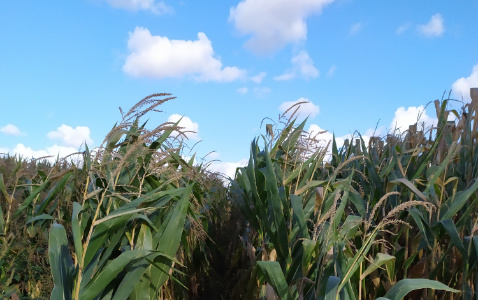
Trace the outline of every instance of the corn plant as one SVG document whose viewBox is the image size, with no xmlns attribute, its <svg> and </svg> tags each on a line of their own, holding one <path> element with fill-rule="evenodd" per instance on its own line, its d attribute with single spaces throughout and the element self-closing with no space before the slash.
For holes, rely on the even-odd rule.
<svg viewBox="0 0 478 300">
<path fill-rule="evenodd" d="M 189 165 L 180 157 L 179 148 L 173 148 L 170 136 L 173 131 L 177 130 L 177 124 L 165 124 L 151 131 L 146 130 L 144 124 L 139 127 L 139 117 L 171 98 L 156 99 L 164 94 L 148 96 L 125 114 L 120 125 L 114 127 L 105 139 L 104 147 L 99 149 L 93 157 L 87 149 L 84 154 L 83 172 L 86 183 L 82 197 L 73 203 L 71 222 L 71 230 L 74 253 L 70 255 L 70 246 L 65 228 L 61 225 L 56 223 L 51 227 L 49 241 L 49 254 L 54 284 L 51 299 L 154 299 L 170 297 L 162 287 L 169 280 L 177 280 L 172 273 L 180 262 L 175 258 L 181 243 L 187 217 L 194 219 L 194 205 L 191 201 L 195 183 L 188 175 L 187 170 Z M 146 109 L 141 107 L 149 105 Z"/>
</svg>

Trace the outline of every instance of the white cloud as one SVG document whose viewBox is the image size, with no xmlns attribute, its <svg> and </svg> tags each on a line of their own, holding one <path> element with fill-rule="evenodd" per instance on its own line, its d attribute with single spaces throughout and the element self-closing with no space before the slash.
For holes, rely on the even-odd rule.
<svg viewBox="0 0 478 300">
<path fill-rule="evenodd" d="M 301 51 L 290 60 L 293 66 L 292 70 L 288 71 L 281 75 L 273 78 L 280 81 L 293 79 L 297 74 L 301 75 L 301 76 L 306 79 L 314 78 L 319 76 L 319 71 L 315 68 L 313 60 L 310 58 L 309 54 L 305 51 Z"/>
<path fill-rule="evenodd" d="M 16 126 L 12 124 L 8 124 L 0 128 L 0 132 L 1 132 L 7 135 L 11 135 L 18 136 L 23 134 L 20 129 Z"/>
<path fill-rule="evenodd" d="M 144 10 L 150 11 L 156 14 L 161 14 L 172 13 L 173 11 L 172 7 L 168 6 L 164 1 L 148 0 L 104 0 L 112 6 L 116 8 L 119 8 L 133 11 Z"/>
<path fill-rule="evenodd" d="M 91 145 L 93 142 L 90 136 L 90 128 L 83 126 L 78 126 L 75 128 L 62 124 L 56 131 L 52 131 L 47 134 L 48 139 L 54 139 L 61 140 L 63 144 L 68 147 L 79 148 L 82 144 L 86 143 Z"/>
<path fill-rule="evenodd" d="M 401 34 L 407 31 L 411 26 L 411 24 L 410 23 L 406 23 L 401 25 L 397 28 L 396 32 L 397 34 Z"/>
<path fill-rule="evenodd" d="M 471 102 L 470 93 L 470 88 L 474 88 L 478 87 L 478 64 L 474 64 L 471 75 L 465 78 L 465 77 L 460 78 L 453 83 L 452 88 L 453 94 L 460 99 L 463 97 L 464 101 Z"/>
<path fill-rule="evenodd" d="M 290 80 L 294 78 L 296 76 L 294 72 L 288 71 L 290 72 L 287 72 L 281 75 L 274 77 L 274 80 L 281 81 L 285 81 Z"/>
<path fill-rule="evenodd" d="M 437 119 L 432 117 L 428 116 L 423 105 L 418 107 L 408 107 L 406 110 L 405 107 L 400 107 L 396 110 L 395 115 L 392 122 L 391 121 L 390 128 L 393 130 L 398 129 L 402 133 L 410 128 L 408 127 L 418 122 L 418 127 L 421 128 L 421 126 L 424 122 L 425 128 L 429 127 L 437 123 Z"/>
<path fill-rule="evenodd" d="M 445 29 L 444 26 L 444 22 L 443 18 L 440 14 L 436 14 L 431 17 L 430 21 L 426 24 L 424 24 L 418 25 L 418 30 L 423 34 L 426 36 L 431 37 L 437 37 L 442 35 Z"/>
<path fill-rule="evenodd" d="M 242 88 L 238 88 L 236 91 L 241 94 L 247 94 L 248 90 L 248 88 L 246 87 L 240 87 Z"/>
<path fill-rule="evenodd" d="M 300 105 L 298 110 L 295 116 L 302 119 L 307 117 L 314 118 L 320 111 L 319 106 L 312 103 L 309 99 L 302 97 L 295 101 L 293 101 L 283 102 L 279 107 L 280 112 L 283 113 L 289 109 L 292 106 L 300 102 L 307 102 L 305 103 Z M 289 110 L 286 115 L 289 116 L 294 112 L 297 107 L 296 105 L 295 107 Z"/>
<path fill-rule="evenodd" d="M 223 67 L 222 62 L 218 59 L 214 57 L 214 52 L 210 41 L 204 33 L 198 32 L 198 40 L 193 41 L 189 40 L 171 40 L 166 37 L 156 36 L 152 36 L 148 29 L 137 26 L 133 33 L 129 33 L 128 48 L 130 52 L 123 67 L 123 71 L 129 75 L 136 77 L 147 77 L 160 79 L 169 77 L 176 78 L 181 78 L 187 75 L 193 75 L 197 80 L 202 81 L 230 82 L 245 77 L 245 71 L 235 67 Z"/>
<path fill-rule="evenodd" d="M 377 128 L 371 128 L 367 129 L 364 135 L 365 136 L 378 136 L 378 137 L 383 135 L 386 134 L 386 130 L 384 126 L 381 126 Z"/>
<path fill-rule="evenodd" d="M 260 84 L 265 77 L 266 77 L 266 73 L 264 72 L 262 72 L 257 75 L 252 77 L 251 78 L 252 81 L 258 84 Z"/>
<path fill-rule="evenodd" d="M 360 22 L 353 24 L 350 29 L 349 31 L 349 35 L 354 35 L 361 31 L 363 28 L 364 27 L 363 22 Z"/>
<path fill-rule="evenodd" d="M 323 148 L 327 147 L 326 152 L 326 159 L 330 159 L 332 152 L 332 144 L 333 134 L 330 132 L 323 129 L 315 124 L 311 124 L 307 131 L 311 137 L 315 138 L 318 142 L 318 146 Z M 350 143 L 356 144 L 356 140 L 360 138 L 359 134 L 352 135 L 348 134 L 343 136 L 336 136 L 335 139 L 338 150 L 345 144 L 345 140 L 349 140 L 349 144 Z M 372 136 L 373 131 L 367 130 L 366 134 L 362 135 L 361 136 L 367 148 L 368 147 L 371 134 Z M 378 135 L 376 132 L 376 136 Z"/>
<path fill-rule="evenodd" d="M 170 116 L 169 115 L 168 122 L 172 122 L 175 123 L 179 121 L 181 118 L 181 120 L 177 126 L 182 127 L 181 131 L 185 134 L 188 139 L 193 140 L 199 140 L 199 136 L 198 123 L 192 121 L 189 117 L 183 116 L 176 114 L 174 114 Z"/>
<path fill-rule="evenodd" d="M 79 150 L 73 147 L 69 147 L 54 145 L 45 149 L 41 150 L 34 150 L 30 147 L 28 147 L 23 144 L 17 144 L 12 151 L 6 148 L 0 148 L 0 153 L 8 153 L 11 155 L 18 155 L 26 159 L 33 159 L 50 156 L 47 159 L 53 162 L 56 161 L 57 157 L 64 157 L 73 153 L 77 153 Z M 82 159 L 78 155 L 76 158 Z"/>
<path fill-rule="evenodd" d="M 240 167 L 243 167 L 247 165 L 248 161 L 247 159 L 243 159 L 237 162 L 212 162 L 210 166 L 209 167 L 210 170 L 214 172 L 218 172 L 223 174 L 233 179 L 234 179 L 236 169 Z"/>
<path fill-rule="evenodd" d="M 325 148 L 328 144 L 328 152 L 331 152 L 333 134 L 328 131 L 323 129 L 319 126 L 315 124 L 311 124 L 308 129 L 307 132 L 311 135 L 309 136 L 313 137 L 319 141 L 319 143 L 318 143 L 320 147 Z M 345 138 L 343 137 L 336 137 L 336 142 L 338 147 L 340 147 L 343 145 Z"/>
<path fill-rule="evenodd" d="M 307 34 L 307 27 L 306 20 L 310 15 L 320 13 L 323 8 L 335 0 L 298 0 L 294 1 L 286 0 L 243 0 L 237 6 L 230 9 L 229 19 L 240 33 L 246 35 L 251 35 L 251 37 L 246 43 L 246 47 L 257 53 L 267 53 L 281 48 L 290 43 L 297 43 L 306 40 Z"/>
</svg>

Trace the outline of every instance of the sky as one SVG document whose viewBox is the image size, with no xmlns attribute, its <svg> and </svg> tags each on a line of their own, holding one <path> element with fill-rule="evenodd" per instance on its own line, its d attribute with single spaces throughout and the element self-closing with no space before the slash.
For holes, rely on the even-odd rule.
<svg viewBox="0 0 478 300">
<path fill-rule="evenodd" d="M 189 145 L 195 145 L 186 155 L 206 156 L 207 161 L 214 160 L 212 168 L 230 175 L 248 158 L 251 140 L 265 132 L 265 123 L 277 122 L 279 115 L 296 102 L 308 102 L 299 108 L 298 120 L 308 117 L 305 129 L 312 133 L 327 131 L 320 136 L 326 143 L 334 133 L 340 143 L 356 131 L 369 138 L 373 133 L 383 136 L 395 128 L 405 130 L 420 117 L 426 126 L 437 122 L 433 104 L 427 104 L 451 92 L 451 97 L 466 103 L 470 101 L 469 88 L 478 86 L 478 1 L 426 1 L 290 0 L 196 1 L 120 0 L 34 1 L 0 1 L 0 153 L 18 154 L 26 158 L 50 155 L 64 155 L 84 149 L 85 142 L 91 148 L 100 146 L 105 136 L 121 117 L 118 107 L 127 110 L 143 98 L 154 93 L 170 93 L 177 98 L 160 106 L 162 112 L 149 117 L 149 127 L 181 119 L 180 125 L 195 132 L 189 134 Z M 455 101 L 456 109 L 462 105 Z"/>
</svg>

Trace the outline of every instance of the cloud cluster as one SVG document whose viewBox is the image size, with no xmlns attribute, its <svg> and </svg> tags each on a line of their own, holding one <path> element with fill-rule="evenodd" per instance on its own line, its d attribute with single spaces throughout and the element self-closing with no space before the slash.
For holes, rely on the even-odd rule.
<svg viewBox="0 0 478 300">
<path fill-rule="evenodd" d="M 7 135 L 19 136 L 23 134 L 20 129 L 16 126 L 12 124 L 8 124 L 0 128 L 0 132 Z"/>
<path fill-rule="evenodd" d="M 409 107 L 407 108 L 403 107 L 399 107 L 396 111 L 393 119 L 390 125 L 390 129 L 393 130 L 397 129 L 397 130 L 402 133 L 410 128 L 408 127 L 418 122 L 419 128 L 423 123 L 426 129 L 427 128 L 433 125 L 437 125 L 437 119 L 432 117 L 428 116 L 423 105 L 418 107 Z"/>
<path fill-rule="evenodd" d="M 319 76 L 319 71 L 315 68 L 313 60 L 310 58 L 309 54 L 305 51 L 301 51 L 290 60 L 293 66 L 291 70 L 288 71 L 281 75 L 274 77 L 275 80 L 281 81 L 286 80 L 290 80 L 294 78 L 299 75 L 305 79 L 315 78 Z"/>
<path fill-rule="evenodd" d="M 10 152 L 14 154 L 14 155 L 18 155 L 25 158 L 37 158 L 50 156 L 50 161 L 55 161 L 57 157 L 64 157 L 73 153 L 79 152 L 77 148 L 64 146 L 55 145 L 48 147 L 44 150 L 34 150 L 30 147 L 25 146 L 25 145 L 20 143 L 16 145 L 14 149 Z"/>
<path fill-rule="evenodd" d="M 428 23 L 418 25 L 417 29 L 424 35 L 428 37 L 436 37 L 440 36 L 444 33 L 445 29 L 444 24 L 444 20 L 441 14 L 437 14 L 433 15 Z"/>
<path fill-rule="evenodd" d="M 409 129 L 409 126 L 414 124 L 419 120 L 419 125 L 424 124 L 426 129 L 433 125 L 436 125 L 438 119 L 428 116 L 423 105 L 418 107 L 399 107 L 395 112 L 393 120 L 390 125 L 390 130 L 392 133 L 395 129 L 397 135 Z M 330 157 L 332 149 L 332 142 L 333 134 L 330 132 L 325 130 L 316 124 L 311 124 L 307 131 L 311 136 L 318 140 L 318 146 L 323 148 L 327 147 L 327 157 Z M 376 129 L 369 129 L 363 134 L 361 136 L 366 146 L 368 147 L 371 136 L 382 136 L 386 134 L 384 126 Z M 358 134 L 354 135 L 347 134 L 342 136 L 336 136 L 335 140 L 338 148 L 342 147 L 347 139 L 354 144 L 356 139 L 360 138 Z"/>
<path fill-rule="evenodd" d="M 298 100 L 292 101 L 283 102 L 279 107 L 280 112 L 282 113 L 286 112 L 289 108 L 296 104 L 300 102 L 307 102 L 300 105 L 294 117 L 296 117 L 299 119 L 305 119 L 306 117 L 313 118 L 317 115 L 318 115 L 320 111 L 319 106 L 312 103 L 309 99 L 301 97 Z M 296 105 L 295 107 L 289 110 L 286 114 L 286 116 L 290 117 L 297 107 Z"/>
<path fill-rule="evenodd" d="M 168 122 L 172 122 L 175 123 L 179 121 L 178 127 L 182 127 L 181 130 L 186 136 L 188 139 L 193 140 L 199 140 L 199 127 L 198 123 L 192 121 L 189 117 L 183 116 L 176 114 L 174 114 L 170 116 L 169 115 Z M 175 136 L 180 135 L 177 133 L 171 135 Z"/>
<path fill-rule="evenodd" d="M 468 102 L 471 102 L 470 93 L 470 88 L 474 88 L 478 87 L 478 63 L 473 66 L 472 72 L 469 77 L 464 77 L 460 78 L 453 83 L 452 88 L 453 93 L 456 97 L 460 99 L 463 97 L 463 101 L 464 100 Z"/>
<path fill-rule="evenodd" d="M 130 52 L 126 59 L 123 70 L 126 74 L 136 77 L 147 77 L 160 79 L 169 77 L 176 78 L 181 78 L 188 75 L 194 76 L 197 80 L 202 81 L 230 82 L 245 77 L 245 71 L 236 67 L 223 67 L 222 62 L 218 59 L 214 57 L 214 52 L 210 41 L 204 33 L 198 32 L 198 40 L 171 40 L 167 37 L 157 36 L 153 36 L 147 28 L 138 27 L 130 34 L 127 47 Z"/>
<path fill-rule="evenodd" d="M 79 151 L 79 149 L 85 142 L 91 146 L 93 142 L 90 136 L 90 130 L 88 127 L 78 126 L 74 128 L 63 124 L 54 131 L 50 131 L 47 135 L 48 138 L 54 140 L 59 140 L 60 144 L 61 145 L 55 144 L 45 149 L 35 150 L 33 148 L 26 146 L 22 143 L 17 144 L 13 149 L 4 148 L 0 148 L 0 153 L 9 153 L 12 155 L 19 155 L 27 159 L 45 157 L 49 156 L 51 161 L 55 161 L 57 157 L 64 157 Z"/>
<path fill-rule="evenodd" d="M 91 145 L 93 142 L 90 136 L 90 128 L 83 126 L 78 126 L 75 128 L 62 124 L 57 130 L 49 132 L 47 135 L 48 138 L 54 140 L 61 140 L 62 144 L 68 147 L 78 148 L 85 143 Z"/>
<path fill-rule="evenodd" d="M 173 11 L 172 7 L 168 6 L 164 1 L 148 0 L 104 0 L 113 7 L 134 11 L 144 10 L 149 11 L 159 15 L 168 13 L 172 13 Z"/>
<path fill-rule="evenodd" d="M 212 162 L 209 168 L 211 171 L 221 173 L 227 176 L 227 177 L 234 178 L 235 174 L 237 168 L 246 166 L 248 162 L 248 160 L 247 159 L 243 159 L 236 162 Z"/>
<path fill-rule="evenodd" d="M 281 48 L 290 43 L 297 43 L 306 40 L 307 34 L 307 27 L 306 20 L 310 15 L 320 13 L 323 8 L 335 0 L 298 0 L 294 1 L 286 0 L 243 0 L 236 6 L 230 9 L 229 19 L 240 33 L 246 35 L 251 35 L 251 37 L 246 43 L 246 47 L 257 53 L 266 53 L 274 51 Z"/>
</svg>

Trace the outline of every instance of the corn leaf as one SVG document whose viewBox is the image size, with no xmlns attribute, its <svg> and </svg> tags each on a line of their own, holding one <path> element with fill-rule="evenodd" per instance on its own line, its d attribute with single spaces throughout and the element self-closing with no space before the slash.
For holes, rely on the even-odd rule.
<svg viewBox="0 0 478 300">
<path fill-rule="evenodd" d="M 455 293 L 459 292 L 459 291 L 451 288 L 440 282 L 432 280 L 424 279 L 403 279 L 398 282 L 386 293 L 384 297 L 393 300 L 400 300 L 404 298 L 408 293 L 414 290 L 427 288 L 437 290 L 443 290 Z"/>
</svg>

